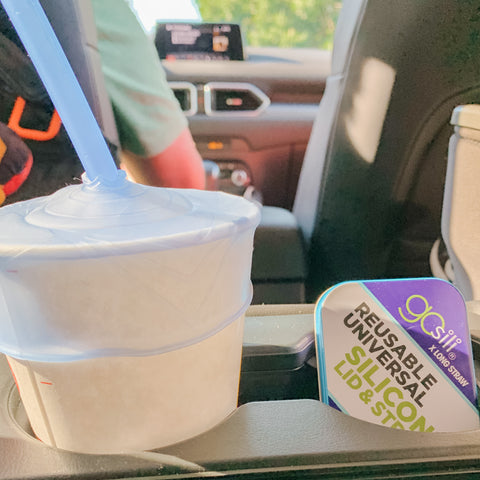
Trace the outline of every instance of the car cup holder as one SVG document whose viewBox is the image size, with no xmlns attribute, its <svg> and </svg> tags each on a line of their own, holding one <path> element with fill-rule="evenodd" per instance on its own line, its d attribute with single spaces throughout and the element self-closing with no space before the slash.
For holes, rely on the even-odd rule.
<svg viewBox="0 0 480 480">
<path fill-rule="evenodd" d="M 23 403 L 21 399 L 17 388 L 15 384 L 12 379 L 10 390 L 7 395 L 7 414 L 10 418 L 15 426 L 21 431 L 25 434 L 34 439 L 37 440 L 37 438 L 32 428 L 24 407 Z"/>
<path fill-rule="evenodd" d="M 248 403 L 262 401 L 272 401 L 296 399 L 319 399 L 317 373 L 313 359 L 315 351 L 313 328 L 313 305 L 289 305 L 287 306 L 275 306 L 275 310 L 280 313 L 274 316 L 266 315 L 272 311 L 258 306 L 251 307 L 245 321 L 243 353 L 239 392 L 239 406 Z M 5 360 L 5 371 L 6 381 L 9 382 L 7 397 L 7 414 L 17 428 L 30 437 L 36 439 L 12 376 Z"/>
<path fill-rule="evenodd" d="M 248 310 L 245 325 L 239 393 L 239 405 L 252 402 L 298 399 L 319 399 L 318 381 L 315 358 L 315 343 L 313 327 L 313 315 L 314 305 L 285 305 L 268 307 L 254 305 Z"/>
<path fill-rule="evenodd" d="M 239 406 L 253 402 L 307 399 L 318 400 L 319 396 L 313 331 L 311 325 L 311 313 L 305 313 L 312 310 L 313 306 L 289 307 L 286 314 L 274 316 L 261 315 L 262 307 L 253 306 L 246 319 L 239 393 Z M 30 437 L 37 439 L 32 429 L 19 394 L 14 382 L 11 377 L 7 399 L 7 414 L 18 429 Z M 477 385 L 480 389 L 480 329 L 476 329 L 475 324 L 471 334 Z"/>
<path fill-rule="evenodd" d="M 313 358 L 313 314 L 300 311 L 262 316 L 261 309 L 250 311 L 246 323 L 240 393 L 242 405 L 228 418 L 204 434 L 166 448 L 135 454 L 105 455 L 79 454 L 50 447 L 37 439 L 31 428 L 5 357 L 0 355 L 0 480 L 24 480 L 32 478 L 122 478 L 159 477 L 175 474 L 177 478 L 206 470 L 205 477 L 211 476 L 210 472 L 241 472 L 245 478 L 270 478 L 270 473 L 277 472 L 288 478 L 373 478 L 406 478 L 429 478 L 448 474 L 456 478 L 478 478 L 480 453 L 480 430 L 445 434 L 411 432 L 392 429 L 358 420 L 308 397 L 312 390 L 317 388 L 315 362 Z M 480 378 L 480 330 L 471 332 L 478 386 Z M 292 397 L 295 389 L 306 394 L 304 399 L 278 400 L 274 397 Z M 273 401 L 257 401 L 261 397 Z M 185 470 L 196 466 L 201 470 Z"/>
</svg>

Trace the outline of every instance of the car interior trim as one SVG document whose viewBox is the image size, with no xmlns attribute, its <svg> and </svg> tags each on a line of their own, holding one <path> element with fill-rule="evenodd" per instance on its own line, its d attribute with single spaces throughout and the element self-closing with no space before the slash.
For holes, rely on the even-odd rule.
<svg viewBox="0 0 480 480">
<path fill-rule="evenodd" d="M 204 104 L 206 116 L 259 116 L 270 104 L 270 99 L 264 92 L 254 85 L 249 83 L 235 82 L 210 82 L 204 85 Z M 227 91 L 246 92 L 250 93 L 259 100 L 260 104 L 255 110 L 242 110 L 222 111 L 216 110 L 213 94 L 216 91 Z"/>
<path fill-rule="evenodd" d="M 194 84 L 189 82 L 177 81 L 169 81 L 168 83 L 170 87 L 174 92 L 179 91 L 184 91 L 188 93 L 189 99 L 189 104 L 190 108 L 186 109 L 182 107 L 183 113 L 187 116 L 191 116 L 195 115 L 198 111 L 198 98 L 197 89 Z"/>
</svg>

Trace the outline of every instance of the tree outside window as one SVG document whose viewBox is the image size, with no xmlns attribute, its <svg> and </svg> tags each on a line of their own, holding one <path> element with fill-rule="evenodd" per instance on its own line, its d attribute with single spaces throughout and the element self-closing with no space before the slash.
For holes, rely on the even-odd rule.
<svg viewBox="0 0 480 480">
<path fill-rule="evenodd" d="M 328 49 L 332 48 L 335 25 L 341 6 L 341 2 L 336 0 L 197 0 L 199 8 L 203 21 L 215 23 L 219 22 L 240 23 L 247 46 L 299 47 Z"/>
</svg>

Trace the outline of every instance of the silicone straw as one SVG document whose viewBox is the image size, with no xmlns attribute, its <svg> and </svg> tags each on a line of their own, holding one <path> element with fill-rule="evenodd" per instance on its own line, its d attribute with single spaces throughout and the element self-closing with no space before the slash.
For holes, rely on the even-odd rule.
<svg viewBox="0 0 480 480">
<path fill-rule="evenodd" d="M 43 9 L 37 0 L 1 0 L 7 13 L 34 65 L 62 120 L 89 179 L 108 183 L 117 181 L 119 177 L 117 168 L 99 127 L 81 88 Z"/>
</svg>

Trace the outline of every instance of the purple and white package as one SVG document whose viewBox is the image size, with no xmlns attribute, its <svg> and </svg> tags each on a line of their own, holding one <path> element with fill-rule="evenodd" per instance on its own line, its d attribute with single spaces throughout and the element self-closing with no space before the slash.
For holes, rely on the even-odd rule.
<svg viewBox="0 0 480 480">
<path fill-rule="evenodd" d="M 355 281 L 342 283 L 326 291 L 318 301 L 315 313 L 315 325 L 320 397 L 323 402 L 357 418 L 389 427 L 413 431 L 432 432 L 450 432 L 476 429 L 480 426 L 471 343 L 464 300 L 457 289 L 447 282 L 433 278 L 373 281 Z"/>
</svg>

